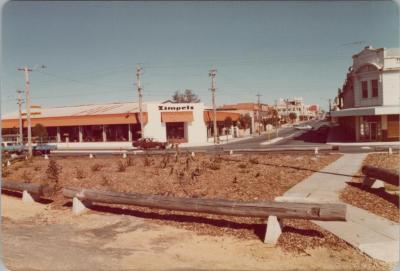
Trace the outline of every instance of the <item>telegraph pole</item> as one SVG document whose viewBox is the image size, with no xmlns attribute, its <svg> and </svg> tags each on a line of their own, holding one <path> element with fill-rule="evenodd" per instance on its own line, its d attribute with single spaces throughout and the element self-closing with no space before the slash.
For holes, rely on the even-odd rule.
<svg viewBox="0 0 400 271">
<path fill-rule="evenodd" d="M 219 142 L 218 138 L 217 123 L 216 105 L 215 100 L 215 90 L 216 92 L 215 83 L 215 78 L 217 70 L 213 69 L 209 71 L 209 75 L 211 78 L 212 79 L 211 84 L 212 99 L 213 109 L 213 126 L 214 134 L 213 132 L 214 140 L 214 144 L 220 143 Z"/>
<path fill-rule="evenodd" d="M 137 66 L 136 71 L 137 89 L 139 97 L 139 118 L 141 130 L 141 136 L 142 140 L 144 137 L 144 133 L 143 116 L 143 110 L 142 106 L 143 100 L 142 89 L 140 79 L 142 68 L 139 66 Z"/>
<path fill-rule="evenodd" d="M 18 97 L 17 102 L 18 106 L 19 118 L 19 142 L 22 146 L 23 144 L 23 131 L 22 114 L 22 98 L 21 94 L 24 92 L 20 90 L 17 90 Z"/>
<path fill-rule="evenodd" d="M 25 66 L 24 68 L 17 68 L 18 71 L 24 71 L 25 79 L 25 84 L 26 104 L 27 123 L 28 143 L 28 154 L 29 158 L 31 158 L 33 154 L 32 149 L 32 143 L 31 124 L 30 104 L 30 89 L 29 72 L 33 72 L 31 71 L 33 70 Z"/>
<path fill-rule="evenodd" d="M 257 100 L 258 104 L 258 132 L 260 136 L 261 134 L 261 111 L 260 96 L 262 96 L 261 94 L 257 93 L 258 101 Z"/>
</svg>

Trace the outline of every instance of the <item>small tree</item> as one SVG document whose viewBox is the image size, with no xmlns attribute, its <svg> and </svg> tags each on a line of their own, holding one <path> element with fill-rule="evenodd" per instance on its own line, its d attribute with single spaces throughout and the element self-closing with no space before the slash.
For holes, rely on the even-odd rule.
<svg viewBox="0 0 400 271">
<path fill-rule="evenodd" d="M 289 118 L 292 122 L 293 124 L 294 120 L 296 120 L 297 116 L 298 115 L 294 112 L 291 112 L 289 115 Z"/>
<path fill-rule="evenodd" d="M 54 191 L 60 190 L 59 189 L 59 176 L 61 172 L 62 168 L 61 166 L 57 164 L 57 163 L 54 159 L 50 159 L 49 164 L 48 162 L 48 167 L 46 171 L 47 177 L 54 189 Z"/>
<path fill-rule="evenodd" d="M 248 113 L 244 114 L 246 115 L 242 115 L 239 117 L 239 121 L 240 127 L 246 130 L 251 126 L 252 119 L 251 118 L 250 114 Z"/>
<path fill-rule="evenodd" d="M 186 89 L 183 93 L 178 91 L 176 91 L 172 97 L 172 100 L 177 103 L 198 103 L 200 102 L 200 98 L 191 90 L 190 89 Z"/>
<path fill-rule="evenodd" d="M 233 123 L 233 121 L 231 117 L 229 116 L 227 116 L 224 120 L 224 125 L 225 129 L 230 129 L 232 127 Z M 226 133 L 226 137 L 228 141 L 228 133 Z"/>
<path fill-rule="evenodd" d="M 32 135 L 39 138 L 40 140 L 41 142 L 43 138 L 47 138 L 48 135 L 47 130 L 42 124 L 38 123 L 32 129 Z"/>
</svg>

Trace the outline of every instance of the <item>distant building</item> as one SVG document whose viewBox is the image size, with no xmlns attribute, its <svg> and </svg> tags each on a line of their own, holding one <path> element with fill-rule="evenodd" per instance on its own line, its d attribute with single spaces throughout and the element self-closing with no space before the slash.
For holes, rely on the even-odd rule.
<svg viewBox="0 0 400 271">
<path fill-rule="evenodd" d="M 344 83 L 342 89 L 339 89 L 338 95 L 335 99 L 335 110 L 331 112 L 332 120 L 339 123 L 343 127 L 343 131 L 349 134 L 352 139 L 358 141 L 388 141 L 399 140 L 400 89 L 400 48 L 382 48 L 376 49 L 369 46 L 363 49 L 360 53 L 353 55 L 353 64 L 349 69 Z"/>
<path fill-rule="evenodd" d="M 287 122 L 291 119 L 289 117 L 290 113 L 295 113 L 296 117 L 295 121 L 304 121 L 309 120 L 316 117 L 317 111 L 319 110 L 319 106 L 317 105 L 312 105 L 312 106 L 304 104 L 303 98 L 299 97 L 301 98 L 282 99 L 282 98 L 277 101 L 275 107 L 278 113 L 282 120 L 283 120 Z"/>
</svg>

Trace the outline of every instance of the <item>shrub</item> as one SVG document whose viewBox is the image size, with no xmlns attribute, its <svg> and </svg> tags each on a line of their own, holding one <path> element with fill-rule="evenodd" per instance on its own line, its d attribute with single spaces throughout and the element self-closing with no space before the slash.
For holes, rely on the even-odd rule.
<svg viewBox="0 0 400 271">
<path fill-rule="evenodd" d="M 26 183 L 30 183 L 32 179 L 32 175 L 30 171 L 28 170 L 24 170 L 22 176 L 23 181 Z"/>
<path fill-rule="evenodd" d="M 36 172 L 41 170 L 41 167 L 39 166 L 34 166 L 33 170 L 34 168 L 34 172 L 35 170 Z"/>
<path fill-rule="evenodd" d="M 117 163 L 117 171 L 120 172 L 125 172 L 127 167 L 127 165 L 123 162 L 125 161 L 119 160 Z"/>
<path fill-rule="evenodd" d="M 145 156 L 144 161 L 144 166 L 146 167 L 150 166 L 152 162 L 150 158 L 147 156 Z"/>
<path fill-rule="evenodd" d="M 104 166 L 105 165 L 97 164 L 97 163 L 91 166 L 92 173 L 93 172 L 100 171 Z"/>
<path fill-rule="evenodd" d="M 211 170 L 219 170 L 221 168 L 219 163 L 214 162 L 210 164 L 209 167 Z"/>
<path fill-rule="evenodd" d="M 258 171 L 255 175 L 256 178 L 261 176 L 261 175 Z"/>
<path fill-rule="evenodd" d="M 77 179 L 81 179 L 85 178 L 85 175 L 84 170 L 78 167 L 75 167 L 75 171 L 76 177 Z"/>
<path fill-rule="evenodd" d="M 3 167 L 2 170 L 2 175 L 1 173 L 2 177 L 6 177 L 10 175 L 11 172 L 7 169 Z"/>
<path fill-rule="evenodd" d="M 126 160 L 126 163 L 127 167 L 134 166 L 134 161 L 132 157 L 128 156 Z"/>
<path fill-rule="evenodd" d="M 102 180 L 101 184 L 104 186 L 110 186 L 111 182 L 108 176 L 104 175 L 101 176 Z"/>
<path fill-rule="evenodd" d="M 259 162 L 257 158 L 253 157 L 252 156 L 249 160 L 250 163 L 255 164 L 259 164 Z"/>
<path fill-rule="evenodd" d="M 242 169 L 248 168 L 247 167 L 247 165 L 243 163 L 241 163 L 237 166 Z"/>
<path fill-rule="evenodd" d="M 60 175 L 62 168 L 61 166 L 57 164 L 56 160 L 50 159 L 46 170 L 46 174 L 49 181 L 54 182 L 54 183 L 57 189 L 58 187 L 59 175 Z"/>
</svg>

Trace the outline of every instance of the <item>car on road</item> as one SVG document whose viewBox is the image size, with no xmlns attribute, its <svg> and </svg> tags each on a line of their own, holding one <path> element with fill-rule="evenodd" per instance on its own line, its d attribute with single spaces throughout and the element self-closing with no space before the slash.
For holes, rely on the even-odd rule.
<svg viewBox="0 0 400 271">
<path fill-rule="evenodd" d="M 28 147 L 27 145 L 23 145 L 19 143 L 6 141 L 2 141 L 4 142 L 1 142 L 1 151 L 8 154 L 17 154 L 19 155 L 24 153 L 28 151 Z M 51 150 L 54 150 L 58 148 L 55 145 L 51 145 L 46 143 L 38 143 L 32 145 L 32 150 L 34 155 L 36 155 L 49 154 Z"/>
<path fill-rule="evenodd" d="M 294 128 L 300 130 L 311 130 L 313 127 L 311 125 L 305 124 L 307 125 L 295 125 Z"/>
<path fill-rule="evenodd" d="M 151 138 L 145 138 L 134 141 L 132 144 L 134 148 L 135 147 L 141 149 L 166 149 L 166 148 L 168 144 L 167 142 L 160 142 L 155 140 Z"/>
</svg>

